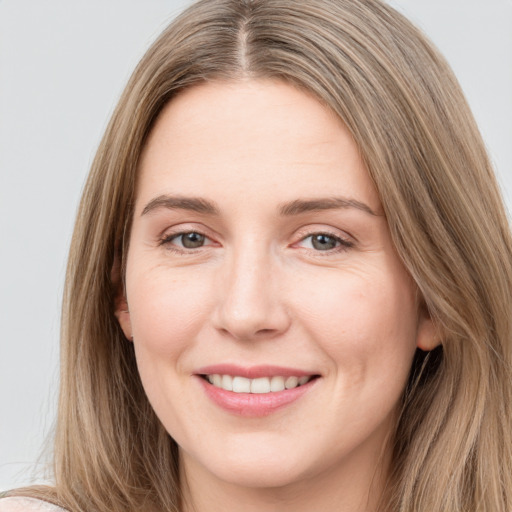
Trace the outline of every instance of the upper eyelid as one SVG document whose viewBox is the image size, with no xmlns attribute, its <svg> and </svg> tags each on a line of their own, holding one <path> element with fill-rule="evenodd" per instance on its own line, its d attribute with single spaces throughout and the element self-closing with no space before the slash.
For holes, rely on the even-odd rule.
<svg viewBox="0 0 512 512">
<path fill-rule="evenodd" d="M 182 234 L 191 233 L 195 232 L 209 238 L 213 238 L 217 236 L 215 232 L 208 228 L 202 226 L 198 226 L 197 223 L 192 222 L 188 223 L 181 223 L 171 226 L 167 226 L 159 232 L 158 237 L 160 239 L 176 236 Z"/>
<path fill-rule="evenodd" d="M 167 231 L 169 230 L 164 230 L 160 236 L 162 239 L 167 238 L 171 239 L 179 236 L 192 233 L 196 233 L 201 235 L 207 238 L 211 238 L 204 231 L 196 229 L 189 229 L 185 230 L 181 230 L 170 232 Z"/>
<path fill-rule="evenodd" d="M 176 226 L 167 226 L 165 229 L 161 230 L 158 236 L 159 238 L 170 237 L 188 233 L 197 233 L 209 238 L 220 237 L 215 231 L 208 228 L 198 227 L 193 226 L 177 227 L 182 225 L 180 224 Z M 350 239 L 355 241 L 358 239 L 346 231 L 341 230 L 338 228 L 326 227 L 319 227 L 317 228 L 302 228 L 294 230 L 297 237 L 303 238 L 317 234 L 324 234 L 343 239 Z"/>
<path fill-rule="evenodd" d="M 346 230 L 328 224 L 312 223 L 312 224 L 293 229 L 286 237 L 294 239 L 291 244 L 295 244 L 310 236 L 317 234 L 324 234 L 356 245 L 359 241 L 356 237 Z M 202 235 L 212 241 L 217 242 L 224 238 L 218 232 L 201 223 L 191 221 L 189 222 L 183 222 L 168 226 L 161 230 L 157 236 L 158 242 L 175 237 L 180 235 L 194 232 Z"/>
<path fill-rule="evenodd" d="M 196 233 L 211 241 L 215 241 L 212 238 L 203 232 L 199 230 L 185 230 L 183 231 L 178 231 L 171 233 L 165 234 L 165 233 L 161 236 L 160 241 L 163 242 L 170 241 L 184 235 L 192 233 Z"/>
<path fill-rule="evenodd" d="M 299 241 L 302 241 L 308 238 L 318 235 L 323 235 L 339 240 L 349 242 L 348 237 L 346 237 L 326 231 L 316 231 L 318 232 L 313 232 L 302 237 L 301 237 Z"/>
<path fill-rule="evenodd" d="M 302 228 L 296 231 L 297 235 L 302 240 L 310 236 L 317 234 L 323 234 L 337 238 L 349 242 L 354 243 L 358 242 L 357 238 L 350 233 L 341 229 L 332 227 L 323 227 L 319 226 L 314 228 Z"/>
</svg>

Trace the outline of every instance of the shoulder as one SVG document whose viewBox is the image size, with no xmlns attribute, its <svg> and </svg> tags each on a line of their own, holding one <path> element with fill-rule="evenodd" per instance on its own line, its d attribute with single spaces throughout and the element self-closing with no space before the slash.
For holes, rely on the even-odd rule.
<svg viewBox="0 0 512 512">
<path fill-rule="evenodd" d="M 65 512 L 65 510 L 48 502 L 34 498 L 26 497 L 8 497 L 0 499 L 0 512 Z"/>
</svg>

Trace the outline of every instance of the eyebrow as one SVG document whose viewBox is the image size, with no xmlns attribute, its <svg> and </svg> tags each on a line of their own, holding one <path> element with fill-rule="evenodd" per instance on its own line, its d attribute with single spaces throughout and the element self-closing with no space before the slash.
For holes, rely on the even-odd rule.
<svg viewBox="0 0 512 512">
<path fill-rule="evenodd" d="M 295 200 L 280 205 L 279 210 L 280 215 L 285 216 L 291 216 L 298 215 L 309 212 L 336 209 L 356 209 L 373 216 L 379 216 L 366 204 L 360 201 L 353 199 L 341 197 L 332 197 L 328 198 L 300 199 Z M 145 215 L 159 208 L 188 210 L 203 214 L 217 216 L 220 214 L 220 210 L 216 204 L 206 199 L 198 197 L 192 197 L 161 195 L 151 200 L 142 211 L 141 216 Z"/>
<path fill-rule="evenodd" d="M 337 209 L 348 209 L 353 208 L 364 212 L 373 216 L 379 216 L 366 204 L 360 201 L 353 199 L 341 197 L 333 197 L 329 198 L 322 198 L 307 200 L 299 199 L 283 204 L 280 208 L 281 215 L 286 216 L 298 215 L 307 212 Z"/>
<path fill-rule="evenodd" d="M 158 208 L 177 209 L 187 210 L 209 215 L 219 215 L 220 211 L 218 207 L 212 202 L 202 198 L 196 197 L 173 196 L 161 195 L 151 200 L 145 207 L 141 214 L 141 216 L 145 215 Z"/>
</svg>

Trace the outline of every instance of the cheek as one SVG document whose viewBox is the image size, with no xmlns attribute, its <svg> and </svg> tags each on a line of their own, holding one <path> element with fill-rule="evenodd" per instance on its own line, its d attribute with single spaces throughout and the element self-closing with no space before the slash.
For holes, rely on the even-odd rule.
<svg viewBox="0 0 512 512">
<path fill-rule="evenodd" d="M 204 280 L 185 278 L 184 273 L 177 270 L 170 271 L 161 267 L 138 267 L 127 274 L 127 292 L 138 371 L 147 396 L 154 410 L 169 431 L 180 432 L 179 413 L 183 400 L 176 400 L 176 392 L 183 384 L 182 380 L 188 377 L 187 355 L 194 351 L 197 335 L 204 322 L 208 307 L 208 294 L 204 286 Z"/>
<path fill-rule="evenodd" d="M 371 273 L 366 268 L 364 273 L 355 271 L 338 275 L 334 274 L 323 289 L 315 288 L 315 292 L 302 294 L 303 300 L 302 309 L 299 316 L 304 320 L 304 325 L 312 337 L 316 338 L 339 372 L 350 375 L 352 384 L 364 382 L 371 376 L 374 383 L 380 380 L 393 379 L 394 374 L 401 382 L 408 373 L 416 345 L 417 317 L 414 286 L 404 271 L 399 274 L 388 272 Z"/>
<path fill-rule="evenodd" d="M 201 326 L 202 321 L 208 308 L 208 295 L 203 280 L 187 278 L 182 271 L 174 271 L 170 272 L 160 268 L 156 268 L 135 272 L 127 278 L 128 283 L 127 292 L 134 338 L 149 349 L 161 355 L 170 352 L 174 352 L 191 340 Z"/>
<path fill-rule="evenodd" d="M 180 389 L 189 375 L 191 366 L 187 362 L 193 352 L 199 336 L 197 334 L 202 327 L 208 314 L 209 292 L 201 275 L 194 279 L 177 269 L 170 270 L 160 267 L 149 267 L 144 268 L 139 266 L 131 274 L 127 273 L 127 292 L 138 371 L 147 396 L 155 411 L 168 430 L 174 432 L 180 431 L 176 407 L 183 401 L 176 401 L 175 390 Z"/>
</svg>

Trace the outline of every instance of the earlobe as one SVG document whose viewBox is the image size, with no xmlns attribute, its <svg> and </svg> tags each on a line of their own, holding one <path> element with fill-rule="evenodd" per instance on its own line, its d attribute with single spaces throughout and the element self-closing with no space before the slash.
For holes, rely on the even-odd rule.
<svg viewBox="0 0 512 512">
<path fill-rule="evenodd" d="M 132 331 L 130 314 L 128 306 L 127 301 L 124 295 L 120 294 L 120 296 L 116 297 L 115 304 L 115 315 L 125 336 L 129 340 L 133 340 L 133 336 Z"/>
<path fill-rule="evenodd" d="M 438 327 L 425 306 L 421 308 L 418 322 L 417 337 L 417 347 L 426 352 L 431 351 L 441 344 L 441 336 Z"/>
</svg>

